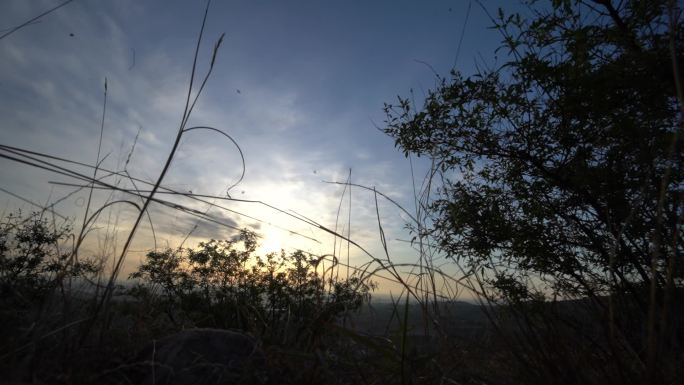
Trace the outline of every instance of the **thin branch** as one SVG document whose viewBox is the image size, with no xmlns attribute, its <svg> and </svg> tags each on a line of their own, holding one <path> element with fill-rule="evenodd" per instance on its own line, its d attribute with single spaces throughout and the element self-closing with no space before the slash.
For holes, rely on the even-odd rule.
<svg viewBox="0 0 684 385">
<path fill-rule="evenodd" d="M 11 29 L 7 32 L 0 36 L 0 40 L 8 36 L 29 25 L 35 22 L 39 19 L 49 14 L 70 3 L 75 0 L 68 0 L 42 13 L 35 17 L 30 19 L 23 23 Z"/>
</svg>

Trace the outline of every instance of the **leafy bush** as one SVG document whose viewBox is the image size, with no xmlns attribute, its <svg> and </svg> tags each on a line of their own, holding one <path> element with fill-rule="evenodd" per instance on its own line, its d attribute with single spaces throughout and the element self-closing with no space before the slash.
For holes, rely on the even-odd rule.
<svg viewBox="0 0 684 385">
<path fill-rule="evenodd" d="M 201 327 L 245 330 L 259 337 L 265 346 L 272 347 L 270 359 L 278 369 L 294 377 L 303 359 L 313 363 L 317 356 L 312 352 L 327 351 L 342 343 L 327 326 L 339 316 L 360 307 L 370 296 L 371 285 L 356 277 L 335 280 L 331 271 L 317 271 L 319 259 L 301 251 L 274 253 L 263 256 L 256 256 L 257 236 L 245 230 L 236 239 L 204 242 L 194 249 L 184 248 L 150 252 L 141 266 L 130 276 L 138 282 L 124 291 L 136 299 L 121 297 L 109 304 L 105 315 L 99 319 L 93 318 L 94 308 L 101 299 L 100 268 L 91 260 L 78 260 L 68 242 L 72 236 L 70 225 L 58 226 L 37 213 L 24 217 L 20 213 L 5 217 L 0 223 L 0 353 L 5 359 L 0 366 L 0 373 L 15 381 L 28 381 L 35 377 L 51 383 L 90 383 L 103 373 L 115 383 L 127 375 L 125 369 L 133 358 L 146 343 L 184 328 Z M 327 371 L 314 375 L 333 383 L 334 373 Z M 97 322 L 89 335 L 84 332 L 89 321 Z"/>
<path fill-rule="evenodd" d="M 319 258 L 308 256 L 303 251 L 271 253 L 263 257 L 254 254 L 257 247 L 256 234 L 243 230 L 237 239 L 204 242 L 196 249 L 180 248 L 148 253 L 145 262 L 129 277 L 141 280 L 129 293 L 137 298 L 148 302 L 161 313 L 165 313 L 174 325 L 181 327 L 200 327 L 237 328 L 254 332 L 269 342 L 282 344 L 308 341 L 319 336 L 320 327 L 346 312 L 357 309 L 369 298 L 371 286 L 357 277 L 341 280 L 330 278 L 326 279 L 317 272 Z"/>
<path fill-rule="evenodd" d="M 84 278 L 99 271 L 96 265 L 92 260 L 76 261 L 73 257 L 70 249 L 66 249 L 62 243 L 68 238 L 72 229 L 66 224 L 59 226 L 51 224 L 40 213 L 34 212 L 24 219 L 19 211 L 4 218 L 0 224 L 0 300 L 5 306 L 9 302 L 26 307 L 42 302 L 52 290 L 62 284 L 64 278 Z"/>
<path fill-rule="evenodd" d="M 682 187 L 684 183 L 684 143 L 681 139 L 683 105 L 681 80 L 684 46 L 684 19 L 675 1 L 557 0 L 547 4 L 530 0 L 528 13 L 507 15 L 501 10 L 492 20 L 503 39 L 504 64 L 467 76 L 455 70 L 427 95 L 422 107 L 414 105 L 412 96 L 386 106 L 386 131 L 406 155 L 412 153 L 430 157 L 436 165 L 434 179 L 443 181 L 441 195 L 426 204 L 431 220 L 426 231 L 447 257 L 464 266 L 488 301 L 509 305 L 522 325 L 522 341 L 511 339 L 512 355 L 522 362 L 527 381 L 541 383 L 681 383 L 680 367 L 684 341 L 681 309 L 684 274 L 682 259 Z M 563 329 L 564 341 L 547 331 L 569 319 L 566 314 L 553 315 L 554 306 L 527 306 L 558 299 L 577 300 L 578 305 L 589 307 L 594 328 L 606 331 L 601 334 L 574 328 Z"/>
<path fill-rule="evenodd" d="M 36 212 L 24 216 L 20 211 L 0 219 L 0 354 L 3 358 L 0 368 L 3 380 L 16 381 L 25 380 L 28 375 L 38 378 L 52 378 L 64 374 L 68 365 L 68 359 L 78 335 L 78 326 L 89 316 L 84 288 L 89 287 L 100 272 L 100 266 L 93 260 L 78 260 L 67 242 L 72 235 L 70 226 L 48 220 L 43 214 Z"/>
</svg>

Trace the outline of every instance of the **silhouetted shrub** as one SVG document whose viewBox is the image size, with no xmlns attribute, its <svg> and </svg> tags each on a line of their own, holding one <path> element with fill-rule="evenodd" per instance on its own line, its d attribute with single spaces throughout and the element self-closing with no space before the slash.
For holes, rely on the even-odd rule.
<svg viewBox="0 0 684 385">
<path fill-rule="evenodd" d="M 319 258 L 308 256 L 303 251 L 271 253 L 263 257 L 254 254 L 257 246 L 255 234 L 244 230 L 237 239 L 205 242 L 195 249 L 184 248 L 150 252 L 140 267 L 129 277 L 141 280 L 128 292 L 135 297 L 148 302 L 161 314 L 165 314 L 177 327 L 236 328 L 251 331 L 274 343 L 302 343 L 318 337 L 321 327 L 346 312 L 356 310 L 369 298 L 371 286 L 357 277 L 341 280 L 332 278 L 324 279 L 325 274 L 316 272 Z"/>
</svg>

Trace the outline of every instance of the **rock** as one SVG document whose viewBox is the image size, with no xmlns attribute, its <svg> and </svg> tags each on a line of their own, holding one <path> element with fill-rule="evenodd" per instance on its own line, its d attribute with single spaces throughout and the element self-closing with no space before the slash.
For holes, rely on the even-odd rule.
<svg viewBox="0 0 684 385">
<path fill-rule="evenodd" d="M 145 348 L 138 358 L 138 364 L 145 370 L 139 385 L 183 385 L 196 384 L 200 385 L 256 383 L 262 383 L 264 372 L 265 358 L 256 339 L 242 332 L 216 329 L 188 329 L 156 341 Z"/>
</svg>

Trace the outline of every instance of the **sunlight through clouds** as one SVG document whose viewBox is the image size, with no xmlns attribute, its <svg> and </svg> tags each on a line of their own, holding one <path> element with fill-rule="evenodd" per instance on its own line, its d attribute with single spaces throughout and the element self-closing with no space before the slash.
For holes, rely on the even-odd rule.
<svg viewBox="0 0 684 385">
<path fill-rule="evenodd" d="M 176 194 L 158 194 L 168 205 L 152 204 L 149 215 L 156 227 L 144 221 L 133 242 L 138 255 L 127 260 L 125 271 L 134 269 L 145 250 L 152 250 L 155 238 L 159 247 L 190 247 L 210 237 L 230 238 L 241 228 L 251 228 L 261 235 L 261 251 L 298 248 L 316 254 L 340 252 L 340 241 L 320 227 L 348 235 L 374 255 L 385 256 L 379 240 L 378 215 L 393 255 L 401 261 L 413 258 L 412 250 L 396 239 L 407 239 L 404 214 L 385 199 L 379 198 L 377 210 L 372 187 L 413 209 L 413 189 L 408 161 L 395 149 L 391 140 L 375 128 L 383 121 L 382 106 L 410 88 L 433 84 L 435 76 L 415 59 L 426 60 L 446 74 L 453 60 L 444 48 L 453 44 L 451 20 L 445 14 L 432 23 L 444 40 L 435 40 L 435 31 L 400 31 L 397 27 L 417 16 L 374 5 L 363 7 L 303 7 L 296 12 L 280 3 L 264 4 L 217 2 L 210 12 L 197 66 L 200 75 L 207 71 L 215 38 L 226 32 L 225 41 L 217 55 L 216 66 L 187 124 L 209 126 L 223 131 L 238 143 L 245 157 L 245 179 L 231 191 L 225 191 L 242 173 L 241 157 L 234 144 L 217 133 L 196 131 L 184 134 L 163 185 L 178 192 L 229 197 L 250 202 L 202 198 L 224 209 Z M 190 77 L 193 50 L 203 10 L 193 2 L 76 2 L 0 42 L 0 113 L 4 118 L 0 142 L 92 165 L 96 159 L 105 77 L 108 89 L 100 168 L 129 173 L 104 177 L 109 183 L 145 193 L 160 173 L 179 126 Z M 77 221 L 82 215 L 85 190 L 72 194 L 81 182 L 3 161 L 0 181 L 33 202 L 60 201 L 56 208 Z M 1 6 L 0 26 L 11 26 L 53 3 L 10 1 Z M 137 194 L 102 191 L 94 194 L 94 205 L 118 198 L 141 202 Z M 345 182 L 351 168 L 353 181 L 370 189 L 352 188 L 351 213 L 344 186 L 326 182 Z M 214 224 L 168 208 L 175 204 L 216 219 Z M 119 243 L 133 216 L 127 208 L 119 213 Z M 362 250 L 351 247 L 350 260 L 358 265 L 370 261 Z M 413 159 L 418 177 L 430 163 L 423 159 Z M 9 207 L 29 208 L 26 203 L 8 199 Z M 402 35 L 388 41 L 379 29 Z M 252 23 L 255 13 L 267 19 L 268 23 Z M 92 174 L 92 168 L 77 166 L 84 175 Z M 101 248 L 94 239 L 89 250 Z M 127 176 L 138 178 L 133 187 Z M 400 44 L 401 39 L 417 44 Z M 359 29 L 347 28 L 353 22 Z"/>
</svg>

